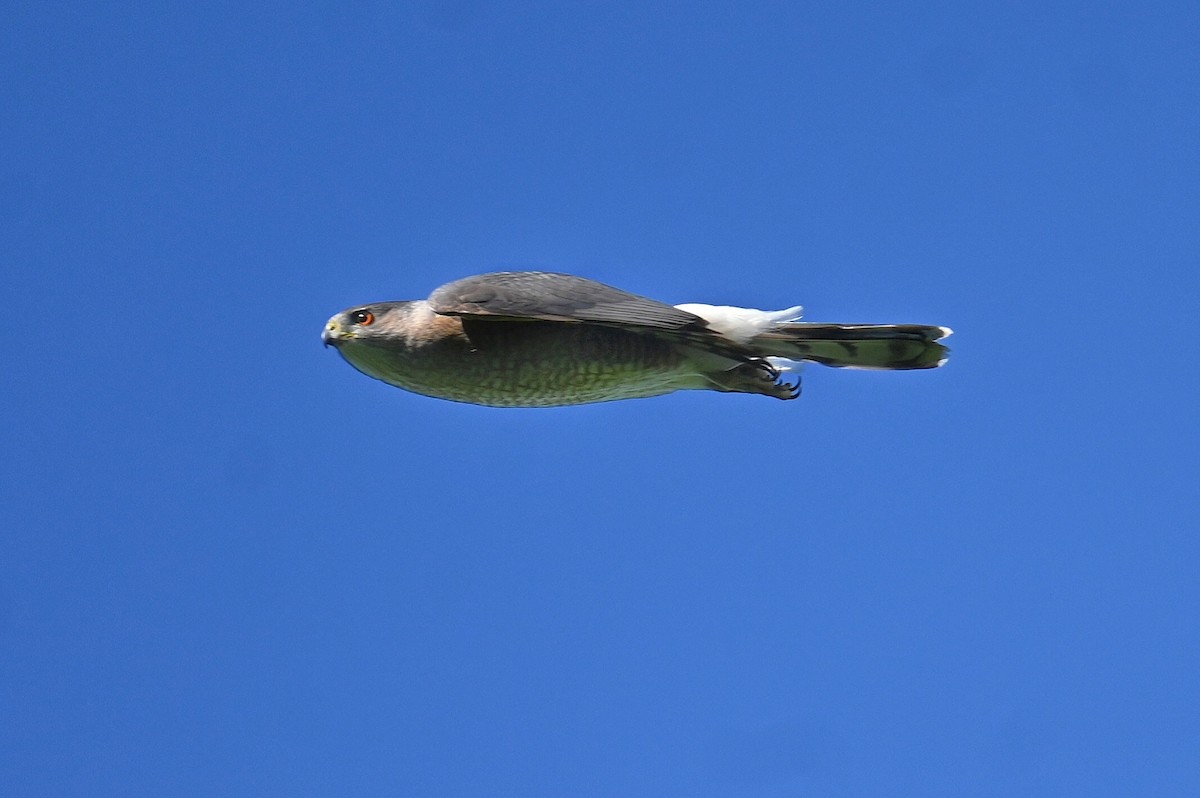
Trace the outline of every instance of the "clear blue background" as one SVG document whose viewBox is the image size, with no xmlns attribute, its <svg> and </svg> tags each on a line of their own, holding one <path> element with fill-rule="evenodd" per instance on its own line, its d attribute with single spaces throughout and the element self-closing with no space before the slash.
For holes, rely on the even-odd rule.
<svg viewBox="0 0 1200 798">
<path fill-rule="evenodd" d="M 0 35 L 0 197 L 5 327 L 0 480 L 0 792 L 7 796 L 129 795 L 581 796 L 1200 795 L 1200 677 L 1196 308 L 1200 243 L 1200 90 L 1195 3 L 457 3 L 6 4 Z M 882 374 L 809 368 L 800 402 L 705 393 L 547 411 L 505 411 L 427 400 L 364 378 L 319 344 L 325 318 L 360 301 L 422 297 L 448 279 L 514 266 L 571 271 L 667 301 L 806 307 L 811 320 L 940 323 L 957 328 L 951 365 L 937 372 Z"/>
</svg>

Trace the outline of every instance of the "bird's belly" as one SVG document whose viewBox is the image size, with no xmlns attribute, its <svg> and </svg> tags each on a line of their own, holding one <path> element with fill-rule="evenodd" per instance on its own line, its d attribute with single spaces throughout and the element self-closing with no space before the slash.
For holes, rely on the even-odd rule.
<svg viewBox="0 0 1200 798">
<path fill-rule="evenodd" d="M 359 369 L 386 382 L 417 393 L 473 404 L 512 407 L 540 407 L 581 404 L 660 395 L 686 387 L 692 374 L 675 346 L 654 336 L 607 327 L 539 322 L 489 322 L 483 330 L 467 328 L 469 337 L 442 341 L 401 352 L 379 349 L 360 359 L 344 349 L 347 359 Z"/>
</svg>

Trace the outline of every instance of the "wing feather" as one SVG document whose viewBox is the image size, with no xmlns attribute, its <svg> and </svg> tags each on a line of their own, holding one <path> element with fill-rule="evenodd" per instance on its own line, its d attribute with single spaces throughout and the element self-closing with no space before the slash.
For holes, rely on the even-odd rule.
<svg viewBox="0 0 1200 798">
<path fill-rule="evenodd" d="M 565 274 L 542 272 L 498 272 L 465 278 L 445 285 L 435 290 L 428 300 L 435 313 L 455 316 L 517 320 L 538 320 L 580 323 L 584 322 L 674 330 L 707 328 L 707 322 L 698 316 L 663 303 L 587 279 Z"/>
</svg>

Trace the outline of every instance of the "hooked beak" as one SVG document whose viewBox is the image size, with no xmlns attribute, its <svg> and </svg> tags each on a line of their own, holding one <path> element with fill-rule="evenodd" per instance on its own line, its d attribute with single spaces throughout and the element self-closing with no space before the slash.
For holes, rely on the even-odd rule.
<svg viewBox="0 0 1200 798">
<path fill-rule="evenodd" d="M 336 321 L 330 320 L 322 332 L 322 342 L 325 347 L 336 346 L 340 343 L 340 327 Z"/>
</svg>

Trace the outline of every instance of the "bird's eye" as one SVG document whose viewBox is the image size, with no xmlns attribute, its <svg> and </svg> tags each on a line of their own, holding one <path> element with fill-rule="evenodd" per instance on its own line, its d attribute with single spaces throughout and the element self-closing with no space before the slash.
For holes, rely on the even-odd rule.
<svg viewBox="0 0 1200 798">
<path fill-rule="evenodd" d="M 367 326 L 373 323 L 375 319 L 374 314 L 368 310 L 357 310 L 351 314 L 351 318 L 355 323 L 363 326 Z"/>
</svg>

